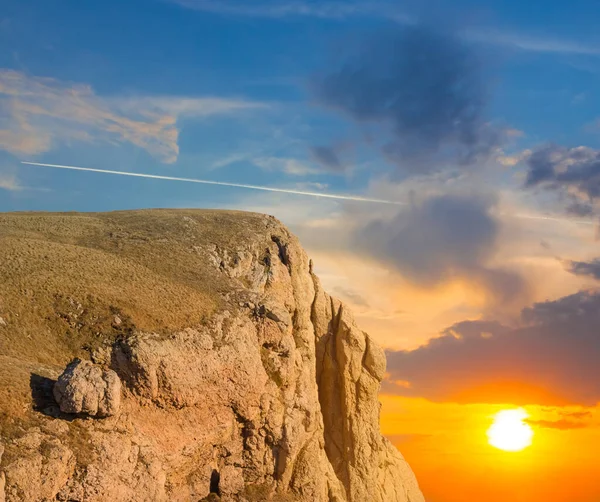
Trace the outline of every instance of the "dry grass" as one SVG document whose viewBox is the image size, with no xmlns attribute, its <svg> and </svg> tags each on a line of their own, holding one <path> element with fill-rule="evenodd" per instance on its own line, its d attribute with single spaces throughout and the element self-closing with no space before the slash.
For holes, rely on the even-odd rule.
<svg viewBox="0 0 600 502">
<path fill-rule="evenodd" d="M 221 294 L 231 289 L 231 283 L 208 260 L 208 250 L 215 247 L 232 248 L 241 242 L 271 238 L 265 228 L 274 224 L 274 220 L 258 214 L 221 211 L 187 210 L 150 210 L 112 213 L 22 213 L 0 214 L 0 319 L 0 386 L 0 426 L 2 435 L 13 435 L 21 426 L 19 420 L 33 420 L 30 374 L 54 375 L 69 361 L 136 329 L 161 333 L 201 324 L 217 309 L 223 306 Z"/>
</svg>

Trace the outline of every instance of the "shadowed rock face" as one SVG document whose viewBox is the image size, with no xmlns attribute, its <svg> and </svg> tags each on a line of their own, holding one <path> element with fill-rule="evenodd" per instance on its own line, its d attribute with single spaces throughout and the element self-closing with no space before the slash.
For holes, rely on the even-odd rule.
<svg viewBox="0 0 600 502">
<path fill-rule="evenodd" d="M 227 501 L 419 502 L 423 499 L 413 474 L 399 452 L 379 433 L 378 389 L 386 367 L 383 351 L 357 327 L 348 309 L 323 291 L 298 240 L 274 218 L 256 214 L 208 211 L 144 211 L 85 215 L 0 215 L 0 280 L 0 299 L 16 298 L 11 304 L 0 302 L 0 315 L 7 323 L 0 330 L 0 382 L 17 390 L 0 401 L 2 441 L 6 449 L 0 468 L 5 477 L 5 500 L 168 501 L 222 500 Z M 85 360 L 69 367 L 54 387 L 60 409 L 44 396 L 35 397 L 44 407 L 34 409 L 28 382 L 56 378 L 75 356 Z M 41 288 L 29 272 L 37 262 L 63 277 Z M 34 313 L 28 302 L 17 302 L 17 288 L 33 290 Z M 60 411 L 108 417 L 101 420 L 66 417 Z M 112 398 L 117 395 L 112 375 L 123 383 L 121 405 Z M 131 289 L 137 278 L 140 287 L 153 287 L 136 296 Z M 52 256 L 63 256 L 62 263 L 47 265 Z M 30 342 L 24 342 L 22 332 L 30 333 Z"/>
</svg>

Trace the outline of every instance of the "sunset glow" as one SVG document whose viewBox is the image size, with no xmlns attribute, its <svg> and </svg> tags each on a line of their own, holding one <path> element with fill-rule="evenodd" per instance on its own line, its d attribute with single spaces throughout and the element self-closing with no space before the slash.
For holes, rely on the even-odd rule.
<svg viewBox="0 0 600 502">
<path fill-rule="evenodd" d="M 82 499 L 88 502 L 143 500 L 291 500 L 313 502 L 600 502 L 600 58 L 600 0 L 563 1 L 229 0 L 108 0 L 101 2 L 0 0 L 0 339 L 0 502 Z"/>
<path fill-rule="evenodd" d="M 488 441 L 490 445 L 502 450 L 513 452 L 520 451 L 531 445 L 533 437 L 533 429 L 524 421 L 528 416 L 527 412 L 522 409 L 514 409 L 512 410 L 503 410 L 497 413 L 494 417 L 494 422 L 487 431 Z"/>
</svg>

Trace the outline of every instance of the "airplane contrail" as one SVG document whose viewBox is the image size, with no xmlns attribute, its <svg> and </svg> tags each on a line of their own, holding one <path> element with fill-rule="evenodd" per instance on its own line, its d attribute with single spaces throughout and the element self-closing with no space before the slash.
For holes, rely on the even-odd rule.
<svg viewBox="0 0 600 502">
<path fill-rule="evenodd" d="M 353 201 L 377 203 L 396 205 L 406 205 L 405 202 L 374 198 L 370 198 L 351 195 L 339 194 L 322 193 L 263 186 L 233 183 L 189 178 L 183 178 L 177 177 L 120 171 L 62 165 L 40 163 L 21 161 L 22 164 L 70 170 L 90 172 L 153 179 L 213 185 L 240 188 L 297 195 L 316 197 L 331 199 Z"/>
<path fill-rule="evenodd" d="M 111 170 L 52 164 L 21 161 L 22 164 L 60 169 L 108 174 L 142 178 L 212 185 L 247 189 L 296 195 L 324 198 L 329 199 L 351 201 L 375 203 L 404 206 L 409 205 L 407 202 L 397 201 L 387 199 L 371 198 L 351 195 L 304 191 L 256 185 L 242 184 L 207 180 L 191 178 L 186 178 Z M 521 219 L 551 221 L 572 223 L 590 225 L 595 225 L 595 221 L 585 220 L 578 220 L 545 215 L 500 212 L 499 216 L 511 217 Z"/>
</svg>

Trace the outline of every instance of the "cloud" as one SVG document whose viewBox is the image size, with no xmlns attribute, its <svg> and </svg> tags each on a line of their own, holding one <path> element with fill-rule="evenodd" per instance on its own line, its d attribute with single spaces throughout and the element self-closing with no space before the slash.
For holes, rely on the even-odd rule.
<svg viewBox="0 0 600 502">
<path fill-rule="evenodd" d="M 339 66 L 332 67 L 314 79 L 312 90 L 317 102 L 350 118 L 366 127 L 374 127 L 372 134 L 385 157 L 406 171 L 423 172 L 436 170 L 440 161 L 450 160 L 465 165 L 471 165 L 484 160 L 495 150 L 503 139 L 503 133 L 492 127 L 485 119 L 487 93 L 480 61 L 470 46 L 453 34 L 436 31 L 423 26 L 410 26 L 392 33 L 381 34 L 364 43 Z"/>
<path fill-rule="evenodd" d="M 598 280 L 600 280 L 600 258 L 597 258 L 589 262 L 575 261 L 567 261 L 567 270 L 572 273 L 576 275 L 583 276 L 588 276 Z"/>
<path fill-rule="evenodd" d="M 256 102 L 237 99 L 228 99 L 216 97 L 194 97 L 196 98 L 173 96 L 139 96 L 137 97 L 115 98 L 108 100 L 112 105 L 129 112 L 135 112 L 141 110 L 162 115 L 174 116 L 178 119 L 193 118 L 203 118 L 218 115 L 228 114 L 244 110 L 261 109 L 268 108 L 265 103 Z"/>
<path fill-rule="evenodd" d="M 496 156 L 496 161 L 502 165 L 509 167 L 512 167 L 522 162 L 523 161 L 528 159 L 532 152 L 528 149 L 511 155 L 505 155 L 503 152 Z"/>
<path fill-rule="evenodd" d="M 172 3 L 189 9 L 221 15 L 273 19 L 281 19 L 297 17 L 310 17 L 322 19 L 343 20 L 354 17 L 368 17 L 394 21 L 404 25 L 415 24 L 415 16 L 400 10 L 397 3 L 386 1 L 361 0 L 337 1 L 306 0 L 300 1 L 265 0 L 261 2 L 250 2 L 242 0 L 167 0 Z M 532 52 L 543 53 L 593 55 L 600 55 L 600 46 L 556 38 L 540 37 L 509 31 L 503 31 L 493 27 L 486 26 L 464 30 L 461 36 L 470 41 L 488 45 L 492 45 Z"/>
<path fill-rule="evenodd" d="M 469 280 L 482 286 L 500 301 L 513 299 L 523 293 L 524 285 L 520 277 L 514 273 L 491 265 L 498 245 L 500 225 L 492 213 L 497 201 L 488 194 L 447 194 L 429 197 L 419 204 L 415 203 L 408 211 L 401 211 L 390 219 L 374 219 L 355 231 L 353 246 L 364 253 L 392 266 L 411 282 L 426 287 L 432 287 L 448 281 L 460 278 Z"/>
<path fill-rule="evenodd" d="M 333 292 L 340 297 L 343 301 L 347 301 L 351 304 L 355 306 L 367 308 L 370 306 L 367 300 L 361 294 L 354 290 L 347 287 L 336 286 L 338 287 L 334 287 Z"/>
<path fill-rule="evenodd" d="M 252 160 L 252 163 L 258 167 L 267 171 L 277 171 L 294 176 L 302 176 L 323 174 L 320 170 L 308 165 L 301 161 L 292 158 L 270 157 L 260 157 Z"/>
<path fill-rule="evenodd" d="M 0 173 L 0 190 L 15 191 L 19 191 L 23 189 L 19 184 L 15 176 L 7 175 Z"/>
<path fill-rule="evenodd" d="M 561 412 L 562 416 L 567 418 L 578 419 L 576 420 L 587 418 L 591 418 L 593 415 L 591 411 L 583 411 L 579 412 Z"/>
<path fill-rule="evenodd" d="M 416 350 L 388 352 L 389 381 L 385 385 L 388 392 L 425 397 L 435 401 L 562 405 L 568 404 L 593 405 L 600 401 L 600 380 L 594 378 L 600 354 L 600 291 L 591 290 L 581 292 L 555 300 L 536 304 L 522 311 L 521 326 L 513 328 L 486 321 L 466 321 L 453 325 L 436 338 Z M 410 388 L 394 386 L 392 381 L 410 381 Z"/>
<path fill-rule="evenodd" d="M 548 429 L 567 430 L 578 429 L 585 428 L 591 426 L 587 423 L 574 421 L 564 419 L 556 420 L 537 420 L 527 419 L 524 421 L 530 425 Z"/>
<path fill-rule="evenodd" d="M 593 216 L 595 211 L 594 206 L 590 203 L 582 202 L 577 200 L 573 200 L 566 206 L 565 210 L 567 214 L 579 217 L 588 217 Z"/>
<path fill-rule="evenodd" d="M 2 115 L 0 122 L 0 148 L 16 155 L 35 155 L 50 150 L 59 142 L 80 141 L 118 143 L 130 143 L 144 149 L 166 163 L 175 162 L 179 153 L 177 120 L 181 118 L 191 116 L 200 118 L 260 106 L 256 103 L 216 98 L 156 97 L 105 98 L 96 95 L 91 86 L 65 83 L 52 78 L 34 77 L 20 72 L 0 69 L 0 108 Z"/>
<path fill-rule="evenodd" d="M 278 19 L 290 17 L 311 17 L 327 19 L 343 19 L 354 16 L 369 15 L 376 17 L 388 17 L 405 22 L 408 18 L 401 13 L 391 3 L 368 1 L 322 1 L 318 0 L 298 1 L 265 0 L 261 2 L 200 0 L 170 0 L 171 2 L 186 8 L 223 15 Z"/>
<path fill-rule="evenodd" d="M 556 145 L 552 145 L 536 149 L 527 160 L 527 169 L 525 186 L 528 188 L 539 187 L 558 194 L 569 202 L 567 209 L 577 214 L 589 213 L 600 195 L 600 150 L 582 146 L 572 148 L 568 148 Z"/>
<path fill-rule="evenodd" d="M 310 149 L 310 153 L 313 160 L 321 165 L 327 170 L 334 172 L 340 172 L 345 170 L 345 166 L 341 162 L 334 148 L 327 146 L 312 146 Z"/>
<path fill-rule="evenodd" d="M 563 54 L 600 55 L 600 46 L 596 45 L 588 45 L 580 42 L 550 38 L 537 37 L 525 34 L 499 30 L 494 28 L 488 27 L 484 29 L 473 29 L 467 30 L 462 34 L 466 39 L 480 43 L 501 46 L 532 52 L 544 53 Z"/>
</svg>

